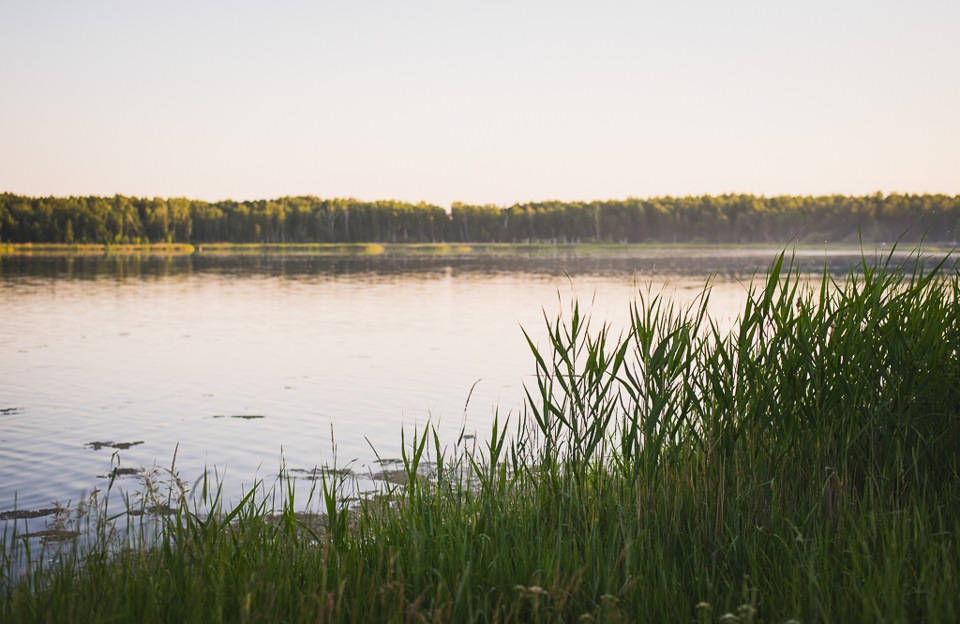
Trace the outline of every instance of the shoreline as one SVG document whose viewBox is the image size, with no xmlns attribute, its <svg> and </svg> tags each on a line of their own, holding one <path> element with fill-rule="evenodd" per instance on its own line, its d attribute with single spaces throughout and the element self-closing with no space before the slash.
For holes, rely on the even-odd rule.
<svg viewBox="0 0 960 624">
<path fill-rule="evenodd" d="M 596 257 L 646 255 L 656 252 L 677 252 L 780 251 L 786 247 L 781 243 L 727 244 L 677 243 L 391 243 L 298 243 L 292 244 L 224 243 L 195 244 L 177 243 L 107 245 L 103 244 L 31 243 L 12 243 L 0 244 L 0 256 L 38 256 L 161 255 L 167 256 L 206 255 L 305 255 L 328 256 L 433 256 L 446 257 L 469 256 L 532 256 L 575 255 Z M 794 251 L 834 253 L 860 253 L 871 249 L 888 252 L 894 248 L 895 244 L 883 244 L 870 247 L 844 243 L 819 245 L 799 244 L 787 246 Z M 939 244 L 932 244 L 921 248 L 928 252 L 951 252 L 957 249 Z M 902 251 L 917 250 L 918 243 L 896 245 Z"/>
</svg>

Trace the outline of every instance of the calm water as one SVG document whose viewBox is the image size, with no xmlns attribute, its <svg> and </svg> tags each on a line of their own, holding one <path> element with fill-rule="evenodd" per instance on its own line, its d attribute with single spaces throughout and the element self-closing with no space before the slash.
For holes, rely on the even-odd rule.
<svg viewBox="0 0 960 624">
<path fill-rule="evenodd" d="M 663 290 L 679 301 L 690 301 L 699 293 L 707 276 L 716 273 L 711 310 L 721 322 L 730 323 L 742 307 L 750 274 L 768 267 L 773 251 L 646 251 L 634 256 L 607 257 L 439 258 L 267 256 L 117 257 L 44 258 L 0 257 L 0 510 L 49 508 L 54 501 L 76 504 L 89 490 L 106 487 L 106 476 L 114 466 L 137 469 L 169 465 L 175 453 L 180 476 L 193 483 L 208 469 L 215 469 L 235 491 L 259 478 L 271 479 L 280 466 L 306 470 L 335 462 L 330 433 L 336 442 L 336 462 L 364 475 L 381 469 L 374 459 L 399 456 L 401 431 L 438 423 L 444 442 L 453 442 L 462 426 L 482 441 L 496 413 L 516 419 L 533 362 L 520 328 L 541 337 L 544 313 L 553 318 L 575 297 L 592 305 L 594 318 L 621 324 L 639 289 Z M 826 262 L 832 271 L 846 272 L 859 256 L 818 252 L 801 256 L 802 266 L 819 276 Z M 134 492 L 141 481 L 134 475 L 118 479 L 118 485 Z"/>
</svg>

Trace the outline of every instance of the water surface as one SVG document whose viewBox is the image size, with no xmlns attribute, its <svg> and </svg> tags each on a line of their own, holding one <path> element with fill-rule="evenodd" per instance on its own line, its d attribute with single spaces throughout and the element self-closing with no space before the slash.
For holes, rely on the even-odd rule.
<svg viewBox="0 0 960 624">
<path fill-rule="evenodd" d="M 260 478 L 272 478 L 281 466 L 304 471 L 334 463 L 368 475 L 381 469 L 375 459 L 399 456 L 401 431 L 437 424 L 445 443 L 454 441 L 462 428 L 482 442 L 495 416 L 520 418 L 524 383 L 535 368 L 520 328 L 541 339 L 544 314 L 553 319 L 577 296 L 599 321 L 622 324 L 639 290 L 663 291 L 682 304 L 694 300 L 712 274 L 711 314 L 728 325 L 741 310 L 750 276 L 767 268 L 776 253 L 770 250 L 645 250 L 611 256 L 336 257 L 256 255 L 0 257 L 0 510 L 48 508 L 54 503 L 74 504 L 120 466 L 116 487 L 137 491 L 137 471 L 170 464 L 175 454 L 179 474 L 191 484 L 214 468 L 236 492 Z M 827 269 L 844 275 L 860 258 L 859 252 L 801 253 L 796 262 L 815 277 Z"/>
</svg>

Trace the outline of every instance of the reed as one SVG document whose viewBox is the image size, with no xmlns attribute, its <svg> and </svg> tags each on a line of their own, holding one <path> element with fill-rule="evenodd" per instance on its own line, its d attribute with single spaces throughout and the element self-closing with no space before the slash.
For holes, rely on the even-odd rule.
<svg viewBox="0 0 960 624">
<path fill-rule="evenodd" d="M 960 606 L 960 272 L 955 264 L 864 258 L 862 269 L 838 280 L 825 273 L 817 286 L 806 286 L 783 253 L 763 280 L 754 281 L 743 313 L 731 332 L 722 332 L 707 313 L 709 283 L 695 305 L 680 309 L 654 293 L 640 295 L 623 333 L 595 323 L 576 304 L 564 318 L 546 319 L 546 345 L 527 337 L 537 374 L 528 391 L 525 413 L 495 423 L 484 445 L 445 447 L 432 427 L 401 438 L 404 480 L 352 504 L 344 500 L 346 473 L 328 470 L 308 497 L 318 512 L 305 515 L 285 475 L 269 487 L 259 483 L 237 504 L 225 509 L 216 482 L 205 483 L 195 499 L 174 485 L 116 511 L 101 500 L 87 517 L 93 540 L 58 555 L 35 553 L 26 567 L 5 559 L 0 621 L 72 621 L 215 622 L 226 621 L 380 621 L 615 622 L 956 621 Z M 122 515 L 130 508 L 174 510 L 168 514 Z M 108 528 L 123 517 L 129 522 L 125 532 Z"/>
</svg>

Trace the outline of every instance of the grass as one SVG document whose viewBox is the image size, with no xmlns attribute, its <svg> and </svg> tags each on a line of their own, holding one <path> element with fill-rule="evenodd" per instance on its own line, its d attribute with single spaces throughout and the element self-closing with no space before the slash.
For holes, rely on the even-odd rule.
<svg viewBox="0 0 960 624">
<path fill-rule="evenodd" d="M 568 316 L 545 320 L 550 340 L 530 345 L 537 380 L 529 385 L 525 413 L 497 423 L 479 449 L 464 439 L 446 449 L 431 428 L 401 439 L 403 468 L 408 475 L 351 505 L 343 499 L 351 474 L 334 470 L 323 473 L 307 502 L 317 513 L 302 514 L 289 478 L 256 487 L 240 502 L 226 508 L 215 483 L 206 483 L 190 498 L 171 467 L 166 489 L 151 485 L 138 504 L 94 500 L 86 506 L 83 547 L 53 546 L 24 563 L 4 554 L 0 620 L 13 622 L 86 621 L 201 622 L 418 622 L 422 621 L 571 622 L 665 621 L 676 622 L 956 622 L 960 608 L 960 276 L 957 265 L 927 265 L 918 256 L 895 262 L 892 254 L 839 281 L 826 274 L 818 287 L 806 287 L 783 254 L 755 286 L 732 332 L 721 333 L 706 312 L 709 286 L 695 305 L 680 309 L 653 293 L 643 293 L 632 310 L 630 327 L 620 334 L 593 322 L 574 304 Z M 166 512 L 127 516 L 129 508 Z M 127 530 L 112 528 L 126 517 Z"/>
</svg>

